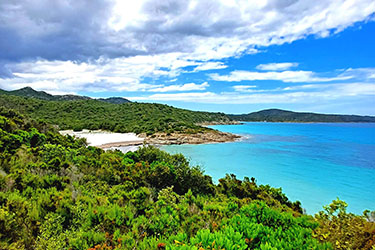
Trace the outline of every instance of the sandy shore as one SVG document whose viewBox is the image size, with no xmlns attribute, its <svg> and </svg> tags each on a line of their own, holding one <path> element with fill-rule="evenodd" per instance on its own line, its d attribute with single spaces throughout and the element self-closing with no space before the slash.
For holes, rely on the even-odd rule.
<svg viewBox="0 0 375 250">
<path fill-rule="evenodd" d="M 232 142 L 241 139 L 241 137 L 233 134 L 216 131 L 209 131 L 202 133 L 193 134 L 179 133 L 173 133 L 169 134 L 163 133 L 158 133 L 148 136 L 145 134 L 136 135 L 135 133 L 116 133 L 98 130 L 96 131 L 84 130 L 77 132 L 71 130 L 59 131 L 63 135 L 69 135 L 81 138 L 85 138 L 90 146 L 95 146 L 104 149 L 108 149 L 122 147 L 127 147 L 143 145 L 144 143 L 154 145 L 186 144 L 220 143 L 227 142 Z"/>
<path fill-rule="evenodd" d="M 77 132 L 70 130 L 60 131 L 61 135 L 69 135 L 74 136 L 80 138 L 85 138 L 90 146 L 95 146 L 101 148 L 106 148 L 126 146 L 142 145 L 144 141 L 144 138 L 139 137 L 134 133 L 115 133 L 99 130 L 96 131 L 84 130 Z"/>
</svg>

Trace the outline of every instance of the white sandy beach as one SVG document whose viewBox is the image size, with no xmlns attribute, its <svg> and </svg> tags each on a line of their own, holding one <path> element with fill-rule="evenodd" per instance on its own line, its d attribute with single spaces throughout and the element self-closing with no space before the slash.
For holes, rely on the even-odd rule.
<svg viewBox="0 0 375 250">
<path fill-rule="evenodd" d="M 114 133 L 106 131 L 98 130 L 94 131 L 88 130 L 84 130 L 77 132 L 70 130 L 59 131 L 63 135 L 69 135 L 81 138 L 85 138 L 90 146 L 96 146 L 104 148 L 117 147 L 121 146 L 138 145 L 143 144 L 144 138 L 139 137 L 134 133 Z"/>
</svg>

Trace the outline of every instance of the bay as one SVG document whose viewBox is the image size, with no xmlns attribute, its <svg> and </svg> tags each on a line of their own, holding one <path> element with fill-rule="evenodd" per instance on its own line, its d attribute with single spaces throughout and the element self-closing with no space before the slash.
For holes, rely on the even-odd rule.
<svg viewBox="0 0 375 250">
<path fill-rule="evenodd" d="M 371 123 L 273 123 L 249 122 L 242 125 L 219 125 L 210 127 L 222 131 L 241 135 L 244 138 L 236 142 L 227 143 L 192 145 L 174 145 L 162 146 L 163 150 L 172 153 L 183 153 L 193 165 L 199 165 L 204 169 L 206 174 L 211 175 L 215 183 L 227 173 L 232 173 L 241 179 L 246 176 L 256 178 L 258 184 L 268 184 L 274 187 L 281 187 L 283 191 L 292 201 L 300 200 L 307 213 L 312 214 L 322 210 L 322 206 L 328 204 L 337 197 L 348 203 L 348 211 L 360 214 L 366 209 L 375 210 L 375 124 Z"/>
</svg>

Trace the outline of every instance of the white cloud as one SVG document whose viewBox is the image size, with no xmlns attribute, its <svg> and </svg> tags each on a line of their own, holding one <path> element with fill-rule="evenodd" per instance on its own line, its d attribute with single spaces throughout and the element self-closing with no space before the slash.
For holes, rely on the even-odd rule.
<svg viewBox="0 0 375 250">
<path fill-rule="evenodd" d="M 165 54 L 178 52 L 186 54 L 186 59 L 209 61 L 257 52 L 256 47 L 287 43 L 313 35 L 324 37 L 342 30 L 356 22 L 370 19 L 375 9 L 375 2 L 371 0 L 345 0 L 325 1 L 293 0 L 283 1 L 275 0 L 256 2 L 244 0 L 231 1 L 223 0 L 170 0 L 166 1 L 148 0 L 128 1 L 118 0 L 94 1 L 36 0 L 32 1 L 16 0 L 1 0 L 0 5 L 0 28 L 3 39 L 0 45 L 0 59 L 21 58 L 44 58 L 50 60 L 77 60 L 97 59 L 102 56 L 111 58 L 127 56 Z"/>
<path fill-rule="evenodd" d="M 238 92 L 253 92 L 254 90 L 254 88 L 258 87 L 255 85 L 235 85 L 231 87 L 233 88 L 233 89 Z"/>
<path fill-rule="evenodd" d="M 188 83 L 180 85 L 173 85 L 165 86 L 157 88 L 150 89 L 147 91 L 154 92 L 169 92 L 184 91 L 203 90 L 205 90 L 210 85 L 206 82 L 205 82 L 201 84 L 192 83 Z"/>
<path fill-rule="evenodd" d="M 164 1 L 150 0 L 128 1 L 119 0 L 95 1 L 36 0 L 32 1 L 16 0 L 1 0 L 0 5 L 0 75 L 0 87 L 8 89 L 31 86 L 41 90 L 73 92 L 84 91 L 143 91 L 165 87 L 144 82 L 144 78 L 168 77 L 172 79 L 185 72 L 184 67 L 194 67 L 193 72 L 226 68 L 225 59 L 258 52 L 258 48 L 262 48 L 271 45 L 288 43 L 310 36 L 325 37 L 341 31 L 357 22 L 369 20 L 375 9 L 375 0 L 343 0 L 327 1 L 291 0 L 285 1 L 273 0 L 256 2 L 244 0 L 233 1 L 221 0 L 172 0 Z M 284 70 L 280 72 L 266 72 L 234 71 L 229 75 L 212 74 L 211 78 L 223 81 L 259 80 L 278 80 L 286 82 L 325 82 L 337 80 L 349 79 L 354 75 L 364 75 L 364 72 L 348 72 L 336 77 L 324 77 L 310 71 L 289 71 L 293 63 L 258 65 L 261 70 Z M 375 76 L 373 71 L 367 78 Z"/>
<path fill-rule="evenodd" d="M 358 21 L 364 20 L 374 12 L 375 6 L 374 2 L 370 0 L 353 1 L 349 0 L 323 1 L 279 1 L 273 0 L 255 4 L 247 0 L 231 1 L 202 0 L 178 1 L 138 1 L 136 5 L 121 1 L 116 2 L 111 20 L 116 20 L 114 30 L 118 32 L 126 32 L 133 31 L 137 34 L 144 34 L 140 42 L 141 46 L 146 51 L 159 49 L 154 46 L 159 44 L 162 49 L 166 48 L 184 50 L 190 53 L 192 58 L 205 60 L 218 59 L 235 56 L 244 53 L 255 46 L 267 46 L 271 44 L 279 44 L 296 40 L 312 34 L 322 37 L 328 36 L 332 28 L 340 31 Z"/>
<path fill-rule="evenodd" d="M 172 77 L 179 74 L 181 67 L 197 64 L 188 60 L 180 59 L 174 55 L 156 55 L 154 56 L 140 56 L 127 58 L 105 59 L 101 58 L 90 63 L 83 62 L 61 61 L 50 61 L 42 60 L 34 62 L 27 62 L 7 65 L 13 72 L 14 78 L 0 79 L 0 88 L 7 89 L 16 89 L 29 86 L 38 90 L 43 90 L 56 93 L 76 93 L 80 91 L 102 92 L 107 91 L 126 91 L 130 92 L 141 91 L 161 92 L 180 91 L 204 90 L 210 85 L 206 82 L 201 84 L 191 83 L 167 86 L 160 84 L 153 84 L 143 83 L 142 80 L 145 77 L 157 78 L 161 76 L 167 76 Z M 177 81 L 176 77 L 169 82 Z"/>
<path fill-rule="evenodd" d="M 375 68 L 349 68 L 349 69 L 342 71 L 344 72 L 340 75 L 347 76 L 352 76 L 358 79 L 365 80 L 363 81 L 375 78 Z"/>
<path fill-rule="evenodd" d="M 228 66 L 221 62 L 205 62 L 201 64 L 194 68 L 193 72 L 204 71 L 208 70 L 221 69 L 227 68 Z"/>
<path fill-rule="evenodd" d="M 162 54 L 164 55 L 144 56 L 139 56 L 124 58 L 107 59 L 103 58 L 90 62 L 54 61 L 40 60 L 28 62 L 16 63 L 5 65 L 10 69 L 13 74 L 14 78 L 0 79 L 0 88 L 9 89 L 15 89 L 27 86 L 30 86 L 38 90 L 54 91 L 70 93 L 75 93 L 81 91 L 97 92 L 108 91 L 145 91 L 152 89 L 163 87 L 164 86 L 159 84 L 155 85 L 141 82 L 144 77 L 158 78 L 162 76 L 171 77 L 179 75 L 182 67 L 198 65 L 197 63 L 183 59 L 174 54 Z"/>
<path fill-rule="evenodd" d="M 320 89 L 318 83 L 315 90 L 316 91 L 304 91 L 269 93 L 256 93 L 246 94 L 235 92 L 215 93 L 211 92 L 189 93 L 157 94 L 146 96 L 134 97 L 130 97 L 131 100 L 148 101 L 154 100 L 155 101 L 171 101 L 194 102 L 201 103 L 224 104 L 283 104 L 298 103 L 302 104 L 307 103 L 318 103 L 322 101 L 327 101 L 338 100 L 346 98 L 358 98 L 375 95 L 375 83 L 344 83 L 342 84 L 329 84 L 323 85 Z"/>
<path fill-rule="evenodd" d="M 236 70 L 227 75 L 221 75 L 214 73 L 209 75 L 212 80 L 218 81 L 235 82 L 245 81 L 266 80 L 276 80 L 286 82 L 325 82 L 343 80 L 347 80 L 353 77 L 349 75 L 347 76 L 325 77 L 320 77 L 315 73 L 311 71 L 285 71 L 277 72 L 273 71 L 267 72 L 260 72 L 248 71 Z"/>
<path fill-rule="evenodd" d="M 296 63 L 293 63 L 287 62 L 285 63 L 277 63 L 261 64 L 257 66 L 256 65 L 256 69 L 260 70 L 273 71 L 282 71 L 287 70 L 293 67 L 296 67 L 300 64 Z"/>
</svg>

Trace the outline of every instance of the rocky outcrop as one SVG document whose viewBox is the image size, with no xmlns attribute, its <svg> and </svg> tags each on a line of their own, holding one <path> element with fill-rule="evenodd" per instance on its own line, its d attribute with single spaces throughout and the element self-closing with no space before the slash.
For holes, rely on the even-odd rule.
<svg viewBox="0 0 375 250">
<path fill-rule="evenodd" d="M 219 125 L 241 125 L 244 123 L 242 122 L 236 121 L 232 120 L 234 121 L 215 121 L 209 122 L 197 123 L 196 125 L 202 126 Z"/>
<path fill-rule="evenodd" d="M 161 144 L 165 145 L 176 144 L 193 144 L 214 143 L 231 142 L 241 138 L 240 136 L 228 133 L 217 131 L 208 131 L 206 132 L 198 133 L 194 134 L 182 133 L 173 133 L 169 134 L 163 133 L 156 133 L 145 138 L 145 144 Z"/>
</svg>

